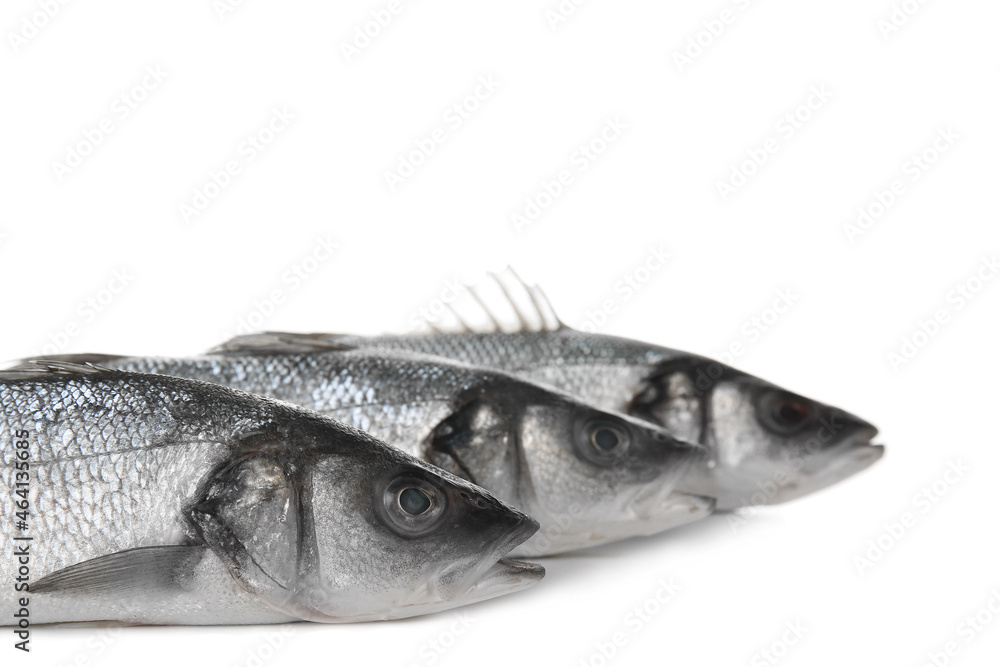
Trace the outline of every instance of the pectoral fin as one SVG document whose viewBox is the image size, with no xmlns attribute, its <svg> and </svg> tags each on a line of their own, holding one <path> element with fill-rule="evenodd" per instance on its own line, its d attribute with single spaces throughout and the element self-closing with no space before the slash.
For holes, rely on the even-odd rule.
<svg viewBox="0 0 1000 667">
<path fill-rule="evenodd" d="M 56 571 L 40 579 L 29 587 L 32 593 L 95 594 L 134 594 L 180 588 L 190 579 L 195 568 L 208 551 L 204 546 L 181 546 L 172 545 L 131 549 L 84 561 Z"/>
</svg>

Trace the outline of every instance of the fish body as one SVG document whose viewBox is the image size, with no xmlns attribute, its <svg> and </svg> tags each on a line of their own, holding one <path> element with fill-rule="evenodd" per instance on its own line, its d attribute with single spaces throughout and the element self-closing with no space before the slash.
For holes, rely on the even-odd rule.
<svg viewBox="0 0 1000 667">
<path fill-rule="evenodd" d="M 396 618 L 434 611 L 524 588 L 542 577 L 541 567 L 499 559 L 537 530 L 537 523 L 475 486 L 413 458 L 367 434 L 301 408 L 203 382 L 65 364 L 47 363 L 0 373 L 0 474 L 4 490 L 0 534 L 6 553 L 27 548 L 27 573 L 6 569 L 1 576 L 3 608 L 15 608 L 21 597 L 28 597 L 31 623 L 110 621 L 149 624 L 230 624 L 308 621 L 335 622 Z"/>
<path fill-rule="evenodd" d="M 368 432 L 414 455 L 480 486 L 541 522 L 539 533 L 515 550 L 518 555 L 545 555 L 656 532 L 701 518 L 714 510 L 714 498 L 674 492 L 674 486 L 686 470 L 706 456 L 702 447 L 675 439 L 656 425 L 591 407 L 573 397 L 502 372 L 411 353 L 340 349 L 270 340 L 259 345 L 254 342 L 221 353 L 188 358 L 158 358 L 73 355 L 101 365 L 136 372 L 164 374 L 214 382 L 307 407 Z"/>
<path fill-rule="evenodd" d="M 560 324 L 535 330 L 435 332 L 409 335 L 357 336 L 333 334 L 254 334 L 234 340 L 232 346 L 279 335 L 291 344 L 294 340 L 335 346 L 417 352 L 497 369 L 556 388 L 603 409 L 620 412 L 661 426 L 678 438 L 703 444 L 710 453 L 705 465 L 693 467 L 678 484 L 679 490 L 717 498 L 717 509 L 724 510 L 789 501 L 830 486 L 868 467 L 882 456 L 884 448 L 871 442 L 879 430 L 854 414 L 805 397 L 708 358 L 631 339 L 578 331 Z"/>
</svg>

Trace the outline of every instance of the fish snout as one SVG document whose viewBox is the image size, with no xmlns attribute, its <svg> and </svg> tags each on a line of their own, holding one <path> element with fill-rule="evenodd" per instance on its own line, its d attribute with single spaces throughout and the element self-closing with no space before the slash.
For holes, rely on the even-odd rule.
<svg viewBox="0 0 1000 667">
<path fill-rule="evenodd" d="M 501 557 L 528 539 L 539 530 L 540 525 L 534 518 L 485 492 L 478 493 L 470 491 L 461 494 L 470 513 L 472 521 L 483 530 L 484 544 L 492 544 L 496 559 Z"/>
<path fill-rule="evenodd" d="M 838 408 L 829 408 L 826 414 L 820 420 L 820 430 L 831 432 L 833 442 L 849 442 L 855 446 L 863 446 L 882 447 L 871 443 L 879 433 L 879 429 L 873 424 L 854 414 Z"/>
<path fill-rule="evenodd" d="M 512 508 L 508 508 L 503 517 L 496 520 L 502 532 L 496 548 L 497 557 L 502 557 L 526 541 L 539 530 L 540 526 L 538 521 L 524 513 Z"/>
</svg>

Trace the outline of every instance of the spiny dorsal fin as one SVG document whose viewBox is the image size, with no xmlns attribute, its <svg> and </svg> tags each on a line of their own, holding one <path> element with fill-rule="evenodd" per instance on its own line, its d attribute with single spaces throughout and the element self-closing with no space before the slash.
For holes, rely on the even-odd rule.
<svg viewBox="0 0 1000 667">
<path fill-rule="evenodd" d="M 486 281 L 477 286 L 467 285 L 463 287 L 470 297 L 460 309 L 449 303 L 445 304 L 455 322 L 455 326 L 444 326 L 427 318 L 426 323 L 432 333 L 503 333 L 556 331 L 568 328 L 559 318 L 545 294 L 538 285 L 527 285 L 509 265 L 500 273 L 488 272 Z M 485 294 L 487 288 L 491 288 L 492 295 Z"/>
<path fill-rule="evenodd" d="M 318 333 L 262 332 L 234 337 L 210 350 L 208 354 L 225 355 L 262 355 L 307 353 L 355 350 L 355 346 L 345 344 L 335 341 L 335 335 Z"/>
<path fill-rule="evenodd" d="M 0 380 L 22 380 L 51 379 L 55 377 L 68 377 L 91 376 L 114 371 L 101 367 L 89 361 L 82 363 L 66 361 L 52 357 L 23 359 L 10 369 L 0 370 Z M 104 355 L 104 360 L 116 358 L 116 357 Z M 84 357 L 89 355 L 71 355 Z M 103 355 L 91 355 L 97 357 Z"/>
</svg>

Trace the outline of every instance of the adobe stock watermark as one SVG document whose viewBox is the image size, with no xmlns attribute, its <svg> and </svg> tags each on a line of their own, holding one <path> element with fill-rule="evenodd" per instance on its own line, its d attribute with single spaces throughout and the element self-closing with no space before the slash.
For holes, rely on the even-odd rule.
<svg viewBox="0 0 1000 667">
<path fill-rule="evenodd" d="M 917 183 L 942 155 L 949 151 L 960 137 L 951 125 L 938 128 L 934 140 L 923 149 L 907 158 L 900 167 L 901 175 L 891 181 L 885 189 L 876 189 L 868 202 L 857 208 L 857 215 L 853 223 L 844 223 L 843 228 L 848 240 L 852 245 L 862 236 L 879 220 L 884 217 L 895 204 L 908 192 L 907 183 Z"/>
<path fill-rule="evenodd" d="M 408 663 L 408 667 L 429 667 L 435 664 L 450 650 L 456 645 L 472 626 L 474 620 L 466 610 L 452 614 L 452 619 L 447 628 L 441 631 L 434 637 L 430 638 L 421 644 L 417 651 L 417 660 Z"/>
<path fill-rule="evenodd" d="M 800 298 L 790 287 L 777 290 L 770 302 L 756 314 L 744 321 L 739 329 L 741 336 L 729 342 L 724 351 L 714 356 L 724 364 L 731 365 L 746 353 L 750 346 L 760 340 L 763 335 L 772 329 L 775 324 L 786 314 L 787 314 Z"/>
<path fill-rule="evenodd" d="M 672 58 L 679 73 L 684 73 L 684 68 L 692 65 L 714 45 L 717 41 L 737 19 L 740 15 L 751 7 L 751 0 L 731 0 L 730 4 L 736 6 L 735 10 L 727 6 L 718 11 L 709 18 L 702 21 L 701 28 L 688 35 L 684 47 L 676 49 L 672 52 Z"/>
<path fill-rule="evenodd" d="M 810 87 L 809 92 L 804 102 L 784 113 L 774 124 L 774 131 L 778 134 L 764 140 L 760 145 L 746 149 L 745 153 L 747 157 L 732 167 L 728 178 L 716 180 L 715 187 L 724 203 L 748 183 L 751 178 L 785 145 L 829 102 L 833 94 L 824 83 Z"/>
<path fill-rule="evenodd" d="M 625 613 L 618 628 L 602 640 L 595 642 L 592 650 L 586 657 L 578 659 L 577 667 L 606 667 L 626 645 L 644 630 L 677 596 L 682 589 L 673 577 L 662 577 L 656 582 L 658 586 L 653 593 Z"/>
<path fill-rule="evenodd" d="M 183 222 L 187 223 L 205 211 L 233 182 L 243 171 L 246 166 L 254 161 L 264 151 L 290 126 L 297 116 L 285 106 L 272 108 L 272 114 L 259 129 L 248 135 L 239 144 L 235 155 L 225 161 L 219 169 L 210 171 L 200 186 L 194 187 L 191 201 L 183 201 L 177 207 Z"/>
<path fill-rule="evenodd" d="M 467 292 L 467 288 L 457 280 L 451 279 L 445 279 L 443 288 L 438 296 L 430 301 L 424 306 L 418 308 L 409 318 L 409 328 L 411 333 L 415 333 L 430 330 L 432 325 L 449 316 L 451 304 L 455 303 L 461 296 Z"/>
<path fill-rule="evenodd" d="M 894 519 L 883 523 L 881 532 L 874 538 L 868 541 L 863 551 L 855 555 L 852 561 L 859 575 L 863 575 L 886 557 L 918 523 L 932 511 L 972 469 L 958 459 L 947 461 L 947 468 L 939 477 L 923 487 L 911 497 L 911 506 Z"/>
<path fill-rule="evenodd" d="M 884 41 L 888 41 L 894 34 L 899 32 L 920 10 L 924 6 L 927 4 L 928 0 L 905 0 L 892 4 L 888 16 L 878 19 L 876 25 Z"/>
<path fill-rule="evenodd" d="M 451 134 L 459 130 L 495 93 L 501 84 L 493 75 L 488 74 L 479 77 L 476 84 L 472 90 L 447 108 L 442 115 L 443 126 L 437 126 L 424 136 L 414 140 L 415 149 L 400 153 L 397 157 L 396 169 L 384 171 L 383 177 L 390 192 L 394 192 L 437 152 L 438 147 L 447 142 Z"/>
<path fill-rule="evenodd" d="M 767 647 L 755 653 L 750 662 L 751 667 L 772 667 L 780 663 L 788 654 L 793 646 L 797 646 L 809 629 L 803 625 L 802 620 L 786 621 L 782 634 Z"/>
<path fill-rule="evenodd" d="M 920 667 L 947 667 L 957 657 L 962 653 L 963 649 L 975 641 L 1000 615 L 1000 587 L 995 587 L 989 590 L 989 596 L 983 605 L 970 613 L 956 625 L 953 637 L 945 642 L 939 649 L 926 652 L 927 659 Z"/>
<path fill-rule="evenodd" d="M 92 324 L 102 314 L 109 309 L 118 298 L 135 280 L 129 268 L 112 269 L 109 279 L 97 290 L 78 302 L 71 317 L 53 331 L 46 334 L 46 341 L 40 348 L 32 349 L 27 356 L 33 357 L 57 354 L 65 351 L 71 342 L 82 334 L 86 325 Z"/>
<path fill-rule="evenodd" d="M 280 275 L 279 284 L 263 295 L 253 300 L 250 312 L 239 318 L 235 331 L 235 335 L 244 335 L 261 329 L 264 323 L 272 317 L 282 305 L 323 267 L 332 258 L 341 246 L 328 234 L 317 238 L 312 248 L 304 255 L 294 262 Z"/>
<path fill-rule="evenodd" d="M 38 9 L 21 17 L 18 28 L 8 31 L 7 37 L 13 52 L 18 55 L 19 51 L 44 30 L 69 2 L 71 0 L 37 0 Z"/>
<path fill-rule="evenodd" d="M 361 55 L 394 21 L 407 5 L 412 4 L 412 0 L 390 0 L 382 7 L 371 11 L 368 18 L 362 23 L 355 26 L 350 39 L 341 41 L 339 47 L 347 63 L 350 64 L 356 57 Z"/>
<path fill-rule="evenodd" d="M 276 626 L 270 626 L 261 633 L 262 639 L 255 645 L 246 649 L 245 656 L 240 661 L 232 663 L 233 667 L 261 667 L 266 664 L 278 654 L 285 646 L 289 638 L 295 634 L 294 624 L 283 624 Z"/>
<path fill-rule="evenodd" d="M 945 326 L 951 322 L 954 315 L 962 311 L 972 300 L 976 298 L 1000 271 L 1000 264 L 995 253 L 988 257 L 982 257 L 976 269 L 947 292 L 945 296 L 945 303 L 935 308 L 929 317 L 919 319 L 901 339 L 899 346 L 887 353 L 887 360 L 892 370 L 898 372 L 900 368 L 910 363 L 938 336 Z"/>
<path fill-rule="evenodd" d="M 544 17 L 549 26 L 550 30 L 554 32 L 564 23 L 574 16 L 579 8 L 588 2 L 588 0 L 560 0 L 556 3 L 545 10 Z"/>
<path fill-rule="evenodd" d="M 666 266 L 672 255 L 661 246 L 650 246 L 645 256 L 635 268 L 625 273 L 614 283 L 613 288 L 615 296 L 604 299 L 597 308 L 587 310 L 583 321 L 578 324 L 577 329 L 584 332 L 595 333 L 609 321 L 610 317 L 617 313 L 622 305 L 632 299 L 638 291 L 649 282 L 656 273 Z"/>
<path fill-rule="evenodd" d="M 85 649 L 77 653 L 71 661 L 64 662 L 60 667 L 94 667 L 101 663 L 97 658 L 102 655 L 122 636 L 124 625 L 111 623 L 91 630 L 91 635 L 84 641 Z"/>
<path fill-rule="evenodd" d="M 227 17 L 245 4 L 247 0 L 213 0 L 212 5 L 213 10 L 220 21 L 224 21 Z"/>
<path fill-rule="evenodd" d="M 518 234 L 538 220 L 544 211 L 553 205 L 576 181 L 577 175 L 583 174 L 602 156 L 606 154 L 611 145 L 617 142 L 629 127 L 619 116 L 605 118 L 600 130 L 591 138 L 577 146 L 569 155 L 568 164 L 556 171 L 551 180 L 543 179 L 535 193 L 527 197 L 523 207 L 508 216 Z"/>
<path fill-rule="evenodd" d="M 162 70 L 160 65 L 150 65 L 145 68 L 139 81 L 124 92 L 116 96 L 111 103 L 107 114 L 93 125 L 82 130 L 80 139 L 73 141 L 66 145 L 61 160 L 53 160 L 51 166 L 57 182 L 61 183 L 87 160 L 124 121 L 147 100 L 152 92 L 158 89 L 167 78 L 168 73 Z"/>
</svg>

